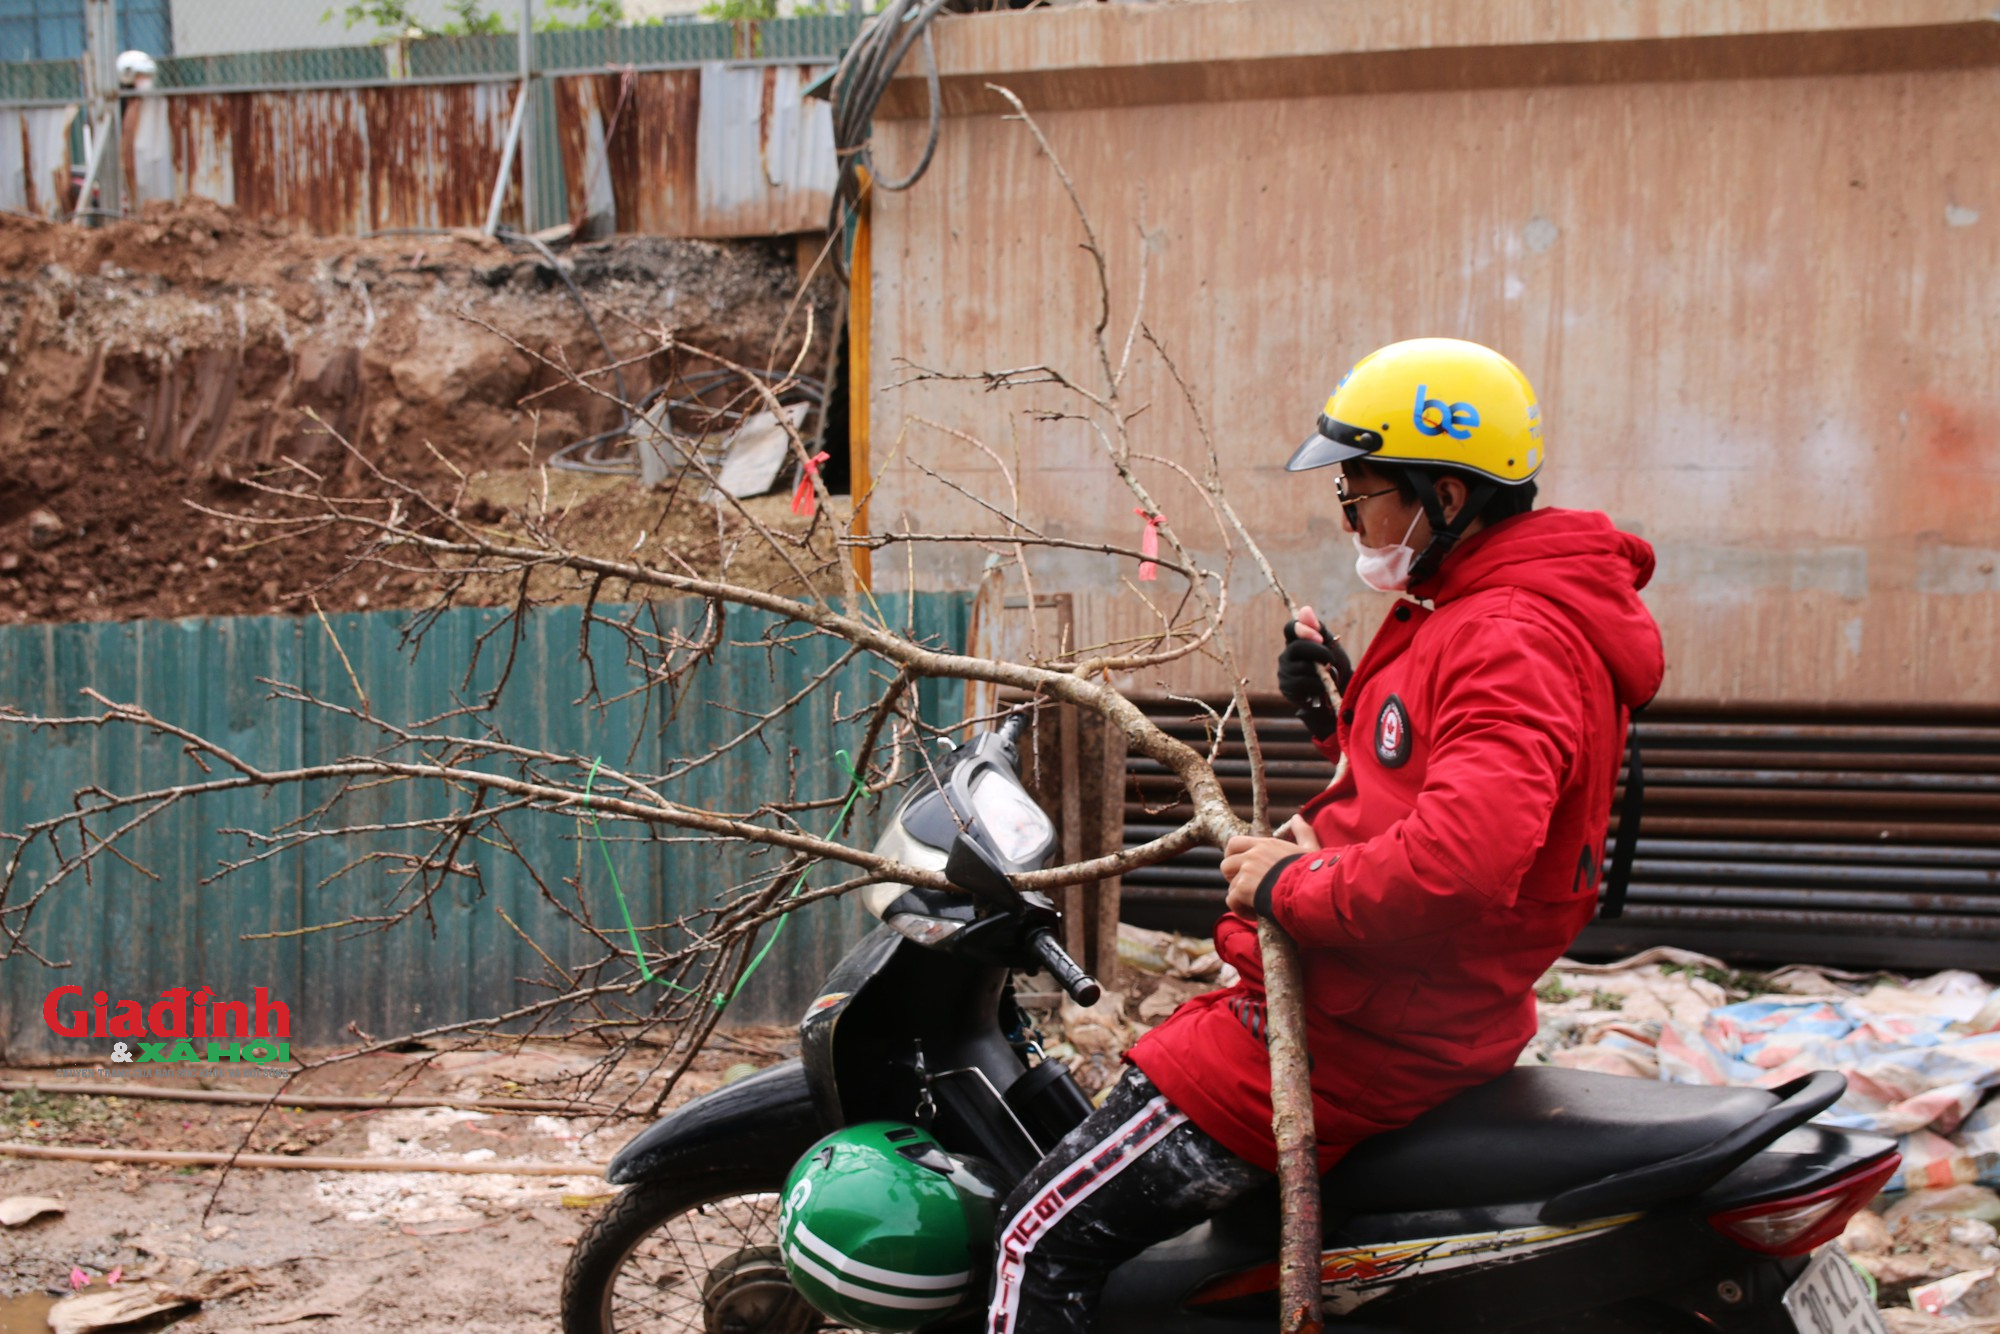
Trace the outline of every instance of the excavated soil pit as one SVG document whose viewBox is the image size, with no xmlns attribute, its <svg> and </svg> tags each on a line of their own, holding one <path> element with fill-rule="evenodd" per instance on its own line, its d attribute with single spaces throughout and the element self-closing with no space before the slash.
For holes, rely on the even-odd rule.
<svg viewBox="0 0 2000 1334">
<path fill-rule="evenodd" d="M 558 271 L 541 255 L 470 234 L 330 239 L 280 233 L 198 200 L 94 232 L 0 216 L 0 622 L 300 612 L 310 591 L 326 609 L 412 605 L 430 592 L 423 575 L 370 572 L 323 587 L 353 545 L 342 531 L 269 543 L 270 531 L 201 514 L 191 504 L 253 517 L 275 509 L 249 482 L 292 459 L 360 494 L 373 485 L 330 432 L 349 440 L 378 469 L 431 490 L 456 486 L 455 469 L 473 479 L 470 496 L 497 515 L 541 492 L 538 467 L 566 443 L 616 426 L 623 416 L 600 344 Z M 561 256 L 622 368 L 628 397 L 714 366 L 696 348 L 751 366 L 793 363 L 811 313 L 819 336 L 802 365 L 823 375 L 836 289 L 824 279 L 802 297 L 790 241 L 724 243 L 622 237 Z M 570 539 L 599 555 L 629 552 L 637 521 L 688 540 L 695 564 L 729 541 L 695 487 L 682 489 L 672 507 L 631 480 L 551 473 L 551 501 L 572 507 Z M 763 501 L 758 515 L 801 531 L 785 505 Z M 658 351 L 667 336 L 689 346 Z"/>
</svg>

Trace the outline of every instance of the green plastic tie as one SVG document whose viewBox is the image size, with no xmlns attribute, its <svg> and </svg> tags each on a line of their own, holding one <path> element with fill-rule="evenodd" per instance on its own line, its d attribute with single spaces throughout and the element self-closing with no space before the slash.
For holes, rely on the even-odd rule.
<svg viewBox="0 0 2000 1334">
<path fill-rule="evenodd" d="M 602 760 L 599 756 L 593 760 L 582 798 L 585 813 L 611 879 L 623 922 L 642 976 L 647 981 L 685 993 L 692 989 L 658 978 L 648 966 L 616 869 L 590 803 L 591 790 Z M 851 780 L 849 792 L 825 838 L 831 839 L 845 823 L 854 804 L 865 789 L 865 782 L 855 768 L 850 753 L 843 749 L 835 751 L 835 758 Z M 734 1000 L 765 960 L 790 918 L 781 915 L 772 933 L 728 994 L 715 997 L 713 1003 L 717 1008 L 725 1007 Z M 810 866 L 800 873 L 785 900 L 795 898 L 802 889 L 811 870 Z"/>
<path fill-rule="evenodd" d="M 843 825 L 851 808 L 866 785 L 856 771 L 848 752 L 842 749 L 835 752 L 835 757 L 851 780 L 850 790 L 833 824 L 824 837 L 831 839 Z M 727 997 L 717 996 L 715 1003 L 719 1008 L 733 1001 L 761 965 L 781 934 L 789 919 L 789 914 L 778 919 L 770 937 L 752 960 Z M 792 889 L 786 896 L 787 901 L 795 897 L 803 888 L 811 866 L 800 873 Z"/>
<path fill-rule="evenodd" d="M 585 814 L 611 879 L 623 922 L 644 980 L 685 993 L 690 989 L 657 977 L 649 967 L 616 870 L 590 801 L 595 776 L 601 764 L 601 757 L 595 757 L 588 775 L 582 799 Z"/>
</svg>

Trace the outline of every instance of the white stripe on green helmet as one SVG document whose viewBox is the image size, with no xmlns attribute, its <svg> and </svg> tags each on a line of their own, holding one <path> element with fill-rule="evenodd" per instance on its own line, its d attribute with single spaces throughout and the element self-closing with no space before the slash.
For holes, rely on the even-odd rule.
<svg viewBox="0 0 2000 1334">
<path fill-rule="evenodd" d="M 802 1222 L 794 1226 L 793 1235 L 796 1241 L 842 1273 L 861 1280 L 887 1287 L 920 1290 L 934 1290 L 965 1287 L 971 1276 L 969 1270 L 938 1276 L 919 1275 L 884 1269 L 861 1262 L 843 1254 L 814 1234 Z"/>
<path fill-rule="evenodd" d="M 810 1274 L 838 1294 L 876 1305 L 901 1310 L 944 1310 L 959 1305 L 966 1293 L 963 1288 L 949 1294 L 918 1297 L 880 1291 L 849 1283 L 835 1274 L 821 1267 L 811 1256 L 795 1252 L 786 1256 L 787 1261 Z"/>
</svg>

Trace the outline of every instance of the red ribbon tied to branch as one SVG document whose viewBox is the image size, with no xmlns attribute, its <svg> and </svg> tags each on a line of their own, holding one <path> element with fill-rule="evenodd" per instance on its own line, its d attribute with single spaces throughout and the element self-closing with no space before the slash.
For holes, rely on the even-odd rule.
<svg viewBox="0 0 2000 1334">
<path fill-rule="evenodd" d="M 792 498 L 791 509 L 795 515 L 812 516 L 816 511 L 817 500 L 812 480 L 818 473 L 819 467 L 830 459 L 830 453 L 822 451 L 814 455 L 807 463 Z"/>
<path fill-rule="evenodd" d="M 1145 520 L 1146 526 L 1141 539 L 1141 552 L 1146 558 L 1139 564 L 1138 577 L 1141 581 L 1153 581 L 1157 579 L 1157 568 L 1156 559 L 1159 553 L 1158 527 L 1164 522 L 1163 516 L 1149 512 L 1142 507 L 1135 508 L 1134 513 Z"/>
</svg>

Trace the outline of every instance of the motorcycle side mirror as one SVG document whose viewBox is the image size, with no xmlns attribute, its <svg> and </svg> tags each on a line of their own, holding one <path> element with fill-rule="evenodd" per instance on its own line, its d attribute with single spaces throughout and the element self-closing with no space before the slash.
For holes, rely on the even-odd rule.
<svg viewBox="0 0 2000 1334">
<path fill-rule="evenodd" d="M 959 832 L 949 851 L 944 873 L 952 884 L 1004 911 L 1023 912 L 1029 906 L 998 864 L 991 852 L 964 832 Z"/>
</svg>

